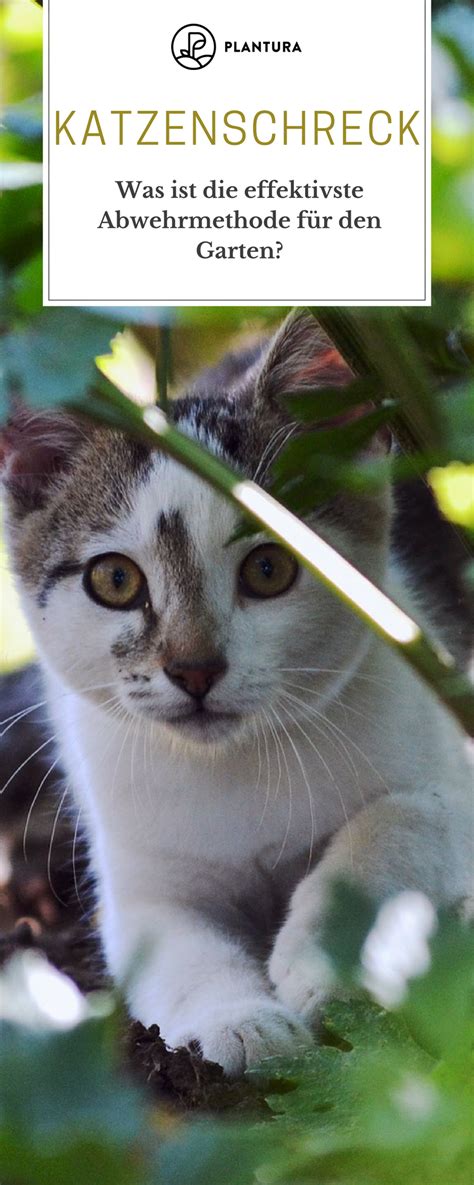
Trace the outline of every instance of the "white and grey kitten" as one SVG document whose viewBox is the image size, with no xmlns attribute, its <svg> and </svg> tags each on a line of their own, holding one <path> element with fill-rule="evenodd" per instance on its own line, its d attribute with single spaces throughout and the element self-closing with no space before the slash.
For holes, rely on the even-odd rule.
<svg viewBox="0 0 474 1185">
<path fill-rule="evenodd" d="M 237 522 L 233 508 L 202 481 L 172 461 L 108 429 L 89 428 L 62 415 L 18 413 L 4 435 L 4 467 L 10 549 L 25 609 L 41 658 L 63 765 L 81 812 L 97 883 L 103 944 L 112 974 L 128 983 L 130 1010 L 146 1025 L 157 1022 L 171 1047 L 197 1041 L 204 1055 L 234 1074 L 268 1054 L 290 1051 L 306 1040 L 328 986 L 326 963 L 316 954 L 330 880 L 347 875 L 380 900 L 399 889 L 416 886 L 438 904 L 454 902 L 470 893 L 472 816 L 461 732 L 423 684 L 334 597 L 264 536 L 228 543 Z M 250 359 L 214 372 L 215 392 L 195 390 L 172 407 L 178 425 L 242 471 L 264 483 L 273 458 L 292 429 L 279 403 L 280 394 L 348 382 L 348 368 L 304 313 L 287 321 L 275 339 Z M 371 578 L 411 603 L 390 563 L 391 496 L 388 489 L 367 498 L 341 494 L 311 517 L 316 529 Z"/>
</svg>

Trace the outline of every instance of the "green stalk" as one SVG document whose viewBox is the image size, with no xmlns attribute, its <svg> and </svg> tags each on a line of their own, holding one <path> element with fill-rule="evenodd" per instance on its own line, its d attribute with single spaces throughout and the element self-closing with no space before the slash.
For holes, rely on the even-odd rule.
<svg viewBox="0 0 474 1185">
<path fill-rule="evenodd" d="M 456 718 L 469 735 L 474 736 L 474 689 L 448 653 L 435 645 L 406 613 L 291 512 L 253 482 L 243 479 L 194 440 L 180 432 L 158 407 L 142 408 L 103 381 L 93 396 L 76 406 L 76 410 L 146 440 L 200 476 L 291 551 L 313 576 L 324 583 L 376 633 L 413 667 Z"/>
<path fill-rule="evenodd" d="M 158 331 L 156 362 L 155 372 L 156 376 L 156 380 L 157 402 L 165 413 L 168 409 L 168 381 L 171 376 L 171 331 L 169 325 L 162 325 Z"/>
</svg>

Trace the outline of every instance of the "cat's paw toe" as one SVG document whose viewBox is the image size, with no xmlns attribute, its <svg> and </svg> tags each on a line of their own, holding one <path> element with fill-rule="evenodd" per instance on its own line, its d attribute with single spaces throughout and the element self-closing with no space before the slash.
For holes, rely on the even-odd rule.
<svg viewBox="0 0 474 1185">
<path fill-rule="evenodd" d="M 268 966 L 269 977 L 279 998 L 285 1006 L 297 1013 L 309 1024 L 315 1020 L 324 1002 L 331 993 L 333 985 L 333 974 L 328 958 L 312 938 L 305 933 L 286 934 L 284 927 L 276 942 Z"/>
<path fill-rule="evenodd" d="M 273 1055 L 294 1055 L 302 1048 L 307 1048 L 311 1041 L 311 1034 L 301 1020 L 286 1008 L 275 1002 L 259 999 L 220 1006 L 207 1015 L 200 1015 L 180 1033 L 176 1032 L 173 1036 L 172 1045 L 198 1046 L 205 1059 L 215 1062 L 222 1066 L 226 1075 L 232 1078 L 240 1077 L 247 1068 Z"/>
</svg>

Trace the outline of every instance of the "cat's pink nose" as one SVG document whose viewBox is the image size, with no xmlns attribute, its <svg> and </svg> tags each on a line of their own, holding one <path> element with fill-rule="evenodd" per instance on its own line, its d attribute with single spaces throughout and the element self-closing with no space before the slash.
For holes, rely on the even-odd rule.
<svg viewBox="0 0 474 1185">
<path fill-rule="evenodd" d="M 197 662 L 187 662 L 173 661 L 163 668 L 165 673 L 172 683 L 179 687 L 193 698 L 203 699 L 215 684 L 227 672 L 227 663 L 218 656 Z"/>
</svg>

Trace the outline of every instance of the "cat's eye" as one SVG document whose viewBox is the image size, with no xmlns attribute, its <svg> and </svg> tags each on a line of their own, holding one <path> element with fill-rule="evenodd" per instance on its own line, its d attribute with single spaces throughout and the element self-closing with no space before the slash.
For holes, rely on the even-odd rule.
<svg viewBox="0 0 474 1185">
<path fill-rule="evenodd" d="M 84 586 L 86 591 L 91 598 L 103 606 L 113 609 L 126 610 L 136 608 L 142 603 L 146 594 L 146 581 L 144 575 L 140 569 L 129 557 L 116 553 L 107 553 L 94 558 L 89 563 L 84 575 Z"/>
<path fill-rule="evenodd" d="M 277 544 L 269 543 L 258 546 L 248 554 L 241 566 L 239 576 L 239 589 L 246 597 L 255 598 L 269 598 L 279 596 L 287 591 L 295 581 L 299 568 L 298 563 L 291 554 Z"/>
</svg>

